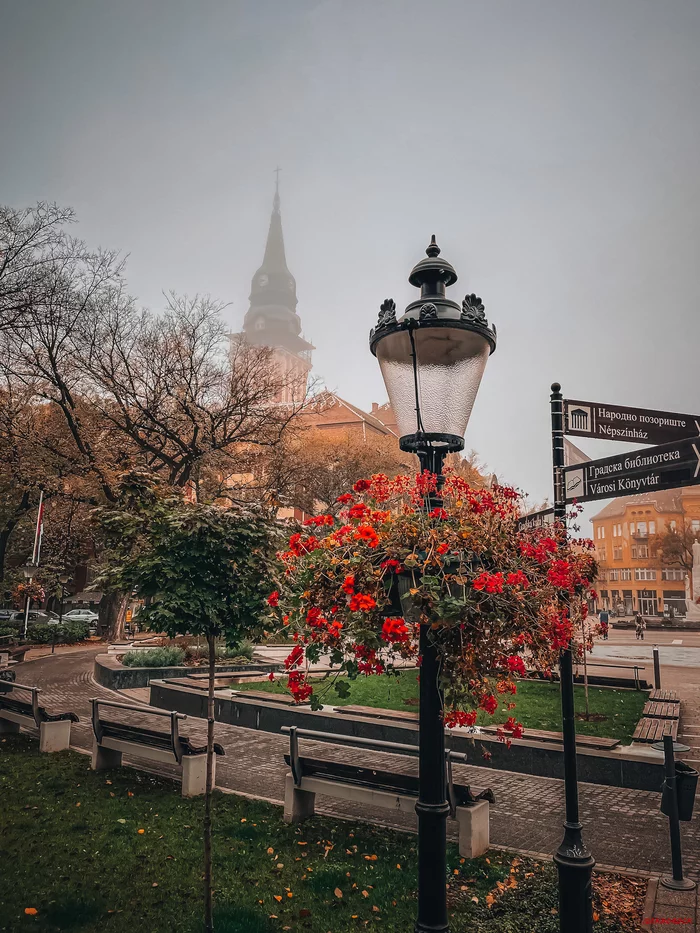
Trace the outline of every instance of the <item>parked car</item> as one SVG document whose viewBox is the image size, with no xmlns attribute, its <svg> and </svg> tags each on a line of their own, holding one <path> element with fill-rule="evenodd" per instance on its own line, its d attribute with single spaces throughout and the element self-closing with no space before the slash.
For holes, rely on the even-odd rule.
<svg viewBox="0 0 700 933">
<path fill-rule="evenodd" d="M 82 621 L 90 623 L 95 623 L 98 621 L 99 617 L 97 613 L 89 609 L 82 609 L 78 608 L 63 613 L 63 620 L 68 621 Z"/>
<path fill-rule="evenodd" d="M 15 611 L 11 609 L 0 609 L 0 624 L 10 621 Z"/>
<path fill-rule="evenodd" d="M 59 616 L 54 612 L 30 609 L 28 616 L 28 624 L 56 625 L 59 624 Z M 7 621 L 11 624 L 23 624 L 25 619 L 25 610 L 19 610 L 13 612 Z"/>
</svg>

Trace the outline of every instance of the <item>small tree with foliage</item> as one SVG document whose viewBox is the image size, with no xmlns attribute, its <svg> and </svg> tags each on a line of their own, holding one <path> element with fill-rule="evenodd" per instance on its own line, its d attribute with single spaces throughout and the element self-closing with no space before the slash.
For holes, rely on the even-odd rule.
<svg viewBox="0 0 700 933">
<path fill-rule="evenodd" d="M 149 628 L 170 635 L 196 634 L 207 638 L 209 659 L 207 722 L 207 758 L 204 831 L 205 883 L 205 926 L 212 931 L 211 796 L 213 782 L 215 639 L 222 636 L 236 644 L 261 633 L 270 579 L 274 577 L 276 533 L 274 523 L 261 510 L 239 507 L 226 509 L 189 503 L 180 498 L 162 494 L 151 476 L 141 472 L 123 476 L 118 507 L 96 510 L 108 546 L 106 567 L 101 579 L 124 591 L 134 591 L 146 603 L 138 618 Z"/>
</svg>

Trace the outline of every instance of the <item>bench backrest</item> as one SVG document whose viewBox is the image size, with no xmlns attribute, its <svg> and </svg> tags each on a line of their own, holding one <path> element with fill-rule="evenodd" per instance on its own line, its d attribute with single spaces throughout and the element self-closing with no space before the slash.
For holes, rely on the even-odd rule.
<svg viewBox="0 0 700 933">
<path fill-rule="evenodd" d="M 290 749 L 284 760 L 290 765 L 295 785 L 300 786 L 304 776 L 317 776 L 399 794 L 419 795 L 419 780 L 417 776 L 371 768 L 367 768 L 341 762 L 310 758 L 299 754 L 299 730 L 295 727 L 284 727 L 284 731 L 289 731 Z M 457 806 L 469 806 L 483 799 L 495 802 L 492 790 L 488 788 L 474 794 L 469 785 L 455 784 L 453 780 L 452 763 L 455 758 L 466 760 L 466 756 L 447 751 L 445 757 L 445 775 L 447 796 L 451 814 L 454 818 Z M 388 752 L 398 749 L 405 754 L 407 749 L 417 755 L 418 748 L 373 740 L 363 740 Z M 320 737 L 326 734 L 301 729 L 302 736 L 309 738 Z"/>
<path fill-rule="evenodd" d="M 19 711 L 33 718 L 37 728 L 47 717 L 45 711 L 39 705 L 38 700 L 39 688 L 8 681 L 0 680 L 0 707 L 11 708 L 15 711 Z M 6 700 L 3 695 L 15 691 L 23 691 L 29 693 L 30 697 L 29 701 L 23 701 L 13 698 L 12 701 Z"/>
<path fill-rule="evenodd" d="M 169 733 L 162 733 L 163 737 L 169 737 L 169 746 L 177 763 L 181 764 L 185 749 L 179 735 L 178 722 L 188 717 L 184 714 L 173 711 L 160 710 L 154 707 L 147 707 L 122 703 L 92 697 L 92 720 L 93 730 L 99 745 L 105 734 L 105 723 L 100 720 L 99 710 L 100 706 L 125 710 L 129 712 L 164 717 L 170 719 L 170 728 Z M 148 745 L 148 737 L 145 730 L 127 723 L 119 723 L 119 729 L 126 741 L 130 739 L 136 744 Z"/>
</svg>

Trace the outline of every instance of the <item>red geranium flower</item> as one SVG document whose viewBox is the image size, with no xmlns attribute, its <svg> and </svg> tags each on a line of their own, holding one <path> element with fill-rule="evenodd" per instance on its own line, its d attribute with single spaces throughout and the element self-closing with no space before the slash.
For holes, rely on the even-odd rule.
<svg viewBox="0 0 700 933">
<path fill-rule="evenodd" d="M 349 595 L 351 595 L 354 593 L 355 581 L 355 575 L 349 575 L 345 577 L 345 579 L 342 588 L 343 591 Z"/>
<path fill-rule="evenodd" d="M 279 602 L 279 598 L 280 594 L 276 589 L 268 596 L 267 601 L 270 606 L 274 608 L 278 606 Z"/>
<path fill-rule="evenodd" d="M 350 612 L 361 611 L 367 612 L 376 607 L 376 601 L 372 596 L 364 594 L 355 594 L 350 601 L 349 606 Z"/>
</svg>

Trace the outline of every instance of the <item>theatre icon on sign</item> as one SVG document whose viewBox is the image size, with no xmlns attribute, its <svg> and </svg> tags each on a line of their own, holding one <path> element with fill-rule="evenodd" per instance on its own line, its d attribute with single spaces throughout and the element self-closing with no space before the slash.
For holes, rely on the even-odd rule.
<svg viewBox="0 0 700 933">
<path fill-rule="evenodd" d="M 569 429 L 580 431 L 591 431 L 591 411 L 590 407 L 578 406 L 577 407 L 569 409 L 568 413 L 569 417 Z"/>
</svg>

